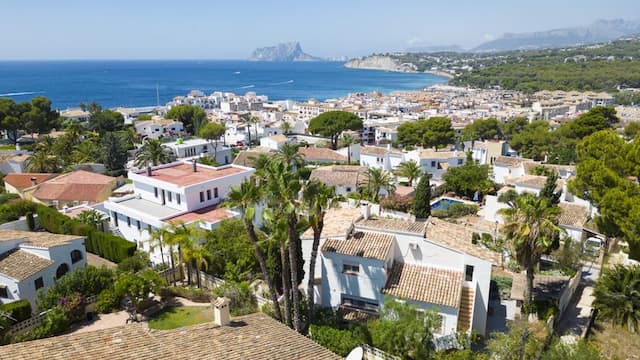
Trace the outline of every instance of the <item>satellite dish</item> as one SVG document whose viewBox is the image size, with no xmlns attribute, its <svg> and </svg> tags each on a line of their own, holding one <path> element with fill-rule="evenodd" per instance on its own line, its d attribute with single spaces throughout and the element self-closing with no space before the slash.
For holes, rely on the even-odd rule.
<svg viewBox="0 0 640 360">
<path fill-rule="evenodd" d="M 364 355 L 364 351 L 362 347 L 356 347 L 349 353 L 345 359 L 348 360 L 362 360 Z"/>
</svg>

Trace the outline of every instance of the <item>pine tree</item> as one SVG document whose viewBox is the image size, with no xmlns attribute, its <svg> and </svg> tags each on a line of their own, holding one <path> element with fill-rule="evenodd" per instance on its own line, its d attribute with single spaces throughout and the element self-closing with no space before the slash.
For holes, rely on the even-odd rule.
<svg viewBox="0 0 640 360">
<path fill-rule="evenodd" d="M 431 214 L 430 202 L 431 198 L 430 174 L 426 173 L 421 176 L 421 177 L 417 187 L 413 204 L 413 212 L 417 219 L 424 219 L 428 218 Z"/>
</svg>

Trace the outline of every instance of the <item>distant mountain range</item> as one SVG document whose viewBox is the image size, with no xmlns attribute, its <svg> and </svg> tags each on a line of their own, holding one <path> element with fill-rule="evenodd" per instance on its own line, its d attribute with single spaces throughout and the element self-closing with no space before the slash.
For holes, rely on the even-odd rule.
<svg viewBox="0 0 640 360">
<path fill-rule="evenodd" d="M 253 51 L 249 59 L 252 61 L 278 61 L 283 62 L 306 61 L 322 61 L 323 59 L 305 53 L 302 49 L 299 42 L 295 42 L 282 43 L 272 46 L 259 48 Z"/>
<path fill-rule="evenodd" d="M 614 19 L 612 20 L 598 20 L 591 24 L 586 26 L 575 27 L 528 33 L 506 33 L 501 37 L 491 41 L 486 42 L 468 51 L 473 52 L 487 52 L 517 50 L 551 48 L 572 46 L 603 42 L 640 34 L 640 20 L 630 21 L 619 19 Z"/>
</svg>

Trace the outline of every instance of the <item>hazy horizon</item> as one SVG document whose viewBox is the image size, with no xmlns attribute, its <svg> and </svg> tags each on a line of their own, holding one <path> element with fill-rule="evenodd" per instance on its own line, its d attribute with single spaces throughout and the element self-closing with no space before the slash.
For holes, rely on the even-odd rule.
<svg viewBox="0 0 640 360">
<path fill-rule="evenodd" d="M 631 0 L 613 1 L 602 7 L 602 1 L 588 0 L 551 1 L 545 0 L 523 4 L 507 2 L 462 0 L 455 5 L 455 14 L 451 6 L 441 3 L 430 4 L 415 0 L 392 3 L 375 0 L 344 3 L 336 0 L 313 3 L 285 0 L 266 2 L 247 0 L 241 3 L 221 3 L 198 0 L 183 4 L 161 0 L 121 1 L 93 3 L 77 0 L 54 2 L 44 0 L 22 1 L 10 0 L 3 3 L 3 20 L 0 24 L 0 31 L 5 35 L 0 53 L 0 61 L 87 60 L 246 60 L 255 48 L 269 46 L 284 42 L 299 41 L 304 51 L 312 55 L 326 58 L 343 56 L 354 57 L 376 52 L 399 51 L 412 47 L 455 45 L 470 48 L 508 33 L 532 32 L 587 25 L 599 19 L 614 19 L 637 20 L 627 15 L 640 16 L 640 2 Z"/>
</svg>

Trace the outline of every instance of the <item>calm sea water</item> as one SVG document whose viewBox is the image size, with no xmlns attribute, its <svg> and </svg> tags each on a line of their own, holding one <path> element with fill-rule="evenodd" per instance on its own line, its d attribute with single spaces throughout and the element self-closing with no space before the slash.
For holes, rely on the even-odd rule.
<svg viewBox="0 0 640 360">
<path fill-rule="evenodd" d="M 408 90 L 417 89 L 437 83 L 447 82 L 445 78 L 429 74 L 412 74 L 364 70 L 347 69 L 339 62 L 314 62 L 294 63 L 231 61 L 58 61 L 0 62 L 0 97 L 10 97 L 17 101 L 25 101 L 35 96 L 45 96 L 51 99 L 55 108 L 64 109 L 77 106 L 81 102 L 97 102 L 105 107 L 126 106 L 130 107 L 156 105 L 156 85 L 159 91 L 161 105 L 171 100 L 174 96 L 187 94 L 190 90 L 197 89 L 209 93 L 216 91 L 228 91 L 241 94 L 251 91 L 268 96 L 272 100 L 303 100 L 315 98 L 320 100 L 344 96 L 351 92 Z"/>
</svg>

